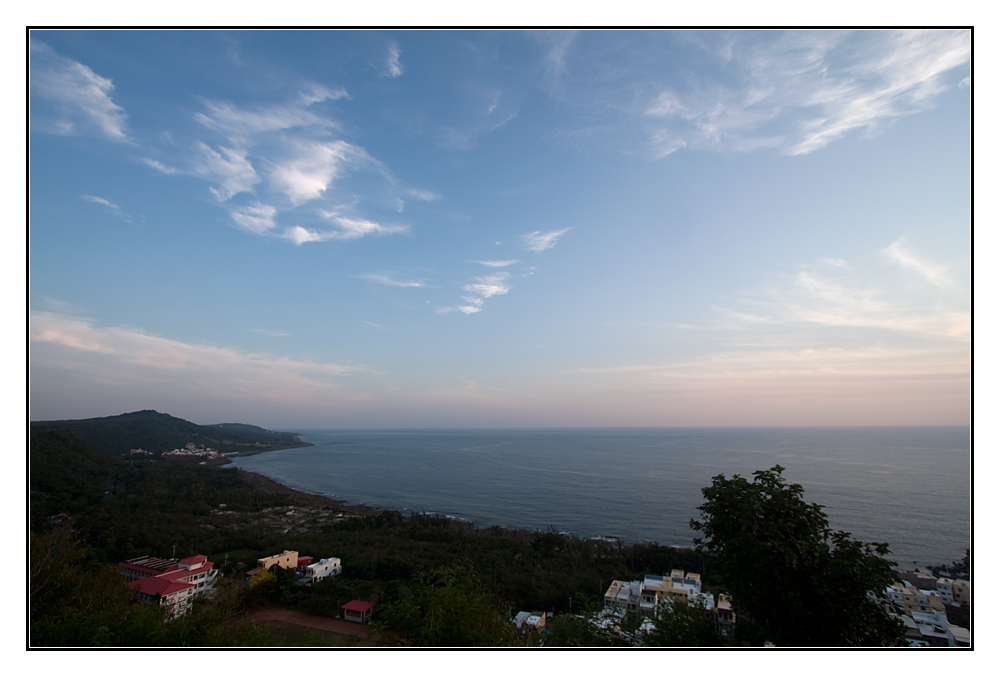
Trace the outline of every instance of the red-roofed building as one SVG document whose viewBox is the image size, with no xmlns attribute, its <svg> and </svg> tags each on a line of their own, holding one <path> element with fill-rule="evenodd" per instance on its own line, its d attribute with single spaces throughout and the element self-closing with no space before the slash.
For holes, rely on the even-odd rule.
<svg viewBox="0 0 1000 677">
<path fill-rule="evenodd" d="M 187 613 L 194 596 L 211 593 L 217 573 L 212 562 L 208 561 L 206 556 L 198 555 L 179 560 L 150 557 L 134 558 L 119 564 L 121 574 L 129 581 L 129 587 L 136 591 L 140 601 L 148 604 L 155 603 L 165 607 L 168 616 L 172 618 Z"/>
<path fill-rule="evenodd" d="M 360 623 L 369 622 L 374 604 L 359 600 L 354 600 L 341 606 L 345 620 Z"/>
</svg>

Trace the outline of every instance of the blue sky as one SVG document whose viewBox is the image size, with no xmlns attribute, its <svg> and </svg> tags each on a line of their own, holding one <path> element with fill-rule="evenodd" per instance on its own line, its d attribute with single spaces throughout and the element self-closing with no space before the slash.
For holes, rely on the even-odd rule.
<svg viewBox="0 0 1000 677">
<path fill-rule="evenodd" d="M 969 422 L 971 367 L 970 32 L 163 32 L 35 31 L 30 37 L 30 418 L 81 418 L 151 408 L 201 423 L 239 421 L 274 427 L 805 425 L 964 425 Z"/>
</svg>

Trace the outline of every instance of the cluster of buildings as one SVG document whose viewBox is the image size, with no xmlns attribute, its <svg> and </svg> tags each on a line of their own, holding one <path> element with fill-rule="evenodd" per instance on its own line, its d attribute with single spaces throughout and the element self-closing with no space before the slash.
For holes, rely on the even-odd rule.
<svg viewBox="0 0 1000 677">
<path fill-rule="evenodd" d="M 187 443 L 184 448 L 178 448 L 162 453 L 163 456 L 205 457 L 210 459 L 226 455 L 216 450 L 192 443 Z M 132 453 L 137 452 L 134 449 Z"/>
<path fill-rule="evenodd" d="M 267 570 L 273 567 L 296 571 L 298 575 L 297 583 L 303 585 L 312 584 L 330 576 L 335 576 L 342 573 L 341 558 L 326 558 L 316 561 L 313 557 L 301 555 L 296 551 L 287 550 L 282 553 L 259 559 L 256 568 L 247 573 L 251 576 L 261 570 Z M 370 621 L 375 604 L 361 600 L 353 600 L 341 606 L 342 617 L 349 622 L 366 623 Z"/>
<path fill-rule="evenodd" d="M 679 601 L 697 606 L 715 615 L 723 636 L 731 636 L 736 620 L 730 599 L 722 594 L 717 605 L 713 594 L 702 592 L 701 574 L 675 569 L 668 576 L 646 575 L 643 580 L 626 581 L 614 580 L 604 594 L 605 611 L 598 616 L 597 623 L 603 627 L 617 623 L 624 612 L 633 612 L 643 616 L 650 616 L 661 603 Z M 643 624 L 643 629 L 650 630 L 653 622 L 648 619 Z"/>
<path fill-rule="evenodd" d="M 312 557 L 304 555 L 300 556 L 298 552 L 286 550 L 279 554 L 258 559 L 256 568 L 247 573 L 251 576 L 260 570 L 267 570 L 276 566 L 283 569 L 296 571 L 299 576 L 297 582 L 301 584 L 311 584 L 330 576 L 334 576 L 342 573 L 341 558 L 325 558 L 317 561 Z"/>
<path fill-rule="evenodd" d="M 164 608 L 168 618 L 175 618 L 186 613 L 189 609 L 194 598 L 200 595 L 207 596 L 213 592 L 215 580 L 218 572 L 204 554 L 182 559 L 165 559 L 154 557 L 138 557 L 119 563 L 120 572 L 143 603 L 160 605 Z"/>
<path fill-rule="evenodd" d="M 896 614 L 906 626 L 906 641 L 912 647 L 971 647 L 971 631 L 949 622 L 948 610 L 971 609 L 971 582 L 967 580 L 937 577 L 927 571 L 916 570 L 900 572 L 902 581 L 887 588 L 886 593 L 896 605 Z"/>
</svg>

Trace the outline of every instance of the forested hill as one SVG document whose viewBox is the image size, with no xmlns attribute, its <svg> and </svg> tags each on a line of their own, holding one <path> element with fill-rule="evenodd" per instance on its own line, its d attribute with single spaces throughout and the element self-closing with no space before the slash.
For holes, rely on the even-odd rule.
<svg viewBox="0 0 1000 677">
<path fill-rule="evenodd" d="M 255 452 L 302 446 L 309 446 L 295 433 L 270 431 L 256 426 L 234 423 L 201 425 L 151 410 L 144 410 L 115 416 L 88 419 L 32 422 L 30 426 L 68 430 L 93 449 L 105 455 L 116 456 L 129 453 L 131 449 L 140 448 L 156 454 L 185 446 L 189 443 L 215 449 L 222 452 Z"/>
</svg>

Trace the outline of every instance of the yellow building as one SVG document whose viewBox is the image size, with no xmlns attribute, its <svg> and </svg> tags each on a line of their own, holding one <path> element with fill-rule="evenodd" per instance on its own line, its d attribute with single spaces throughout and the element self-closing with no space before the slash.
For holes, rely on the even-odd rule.
<svg viewBox="0 0 1000 677">
<path fill-rule="evenodd" d="M 953 588 L 955 601 L 965 607 L 971 607 L 971 583 L 969 580 L 961 579 L 954 580 Z"/>
<path fill-rule="evenodd" d="M 268 569 L 276 565 L 284 569 L 293 569 L 297 568 L 298 564 L 299 555 L 297 551 L 286 551 L 280 554 L 267 557 L 258 560 L 257 565 L 259 569 Z"/>
</svg>

